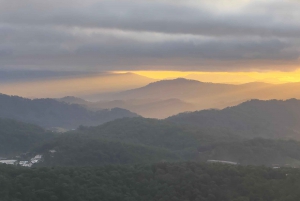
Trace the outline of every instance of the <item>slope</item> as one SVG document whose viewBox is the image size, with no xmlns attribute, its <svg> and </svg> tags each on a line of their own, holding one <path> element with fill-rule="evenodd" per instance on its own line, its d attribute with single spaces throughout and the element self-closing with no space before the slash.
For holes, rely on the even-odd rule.
<svg viewBox="0 0 300 201">
<path fill-rule="evenodd" d="M 101 200 L 105 201 L 114 200 L 135 201 L 133 200 L 154 201 L 180 201 L 184 200 L 195 201 L 242 201 L 255 200 L 272 201 L 276 200 L 281 201 L 294 201 L 299 200 L 300 171 L 297 169 L 279 169 L 274 170 L 266 167 L 251 167 L 233 166 L 214 164 L 204 164 L 192 162 L 187 162 L 183 163 L 159 163 L 148 165 L 124 166 L 113 166 L 81 168 L 37 168 L 29 169 L 0 165 L 1 177 L 1 201 L 24 200 L 29 200 L 34 201 L 38 200 L 49 201 L 57 200 L 70 201 L 90 201 Z"/>
<path fill-rule="evenodd" d="M 271 166 L 274 164 L 300 167 L 300 146 L 299 142 L 282 140 L 266 139 L 250 139 L 238 137 L 232 134 L 227 136 L 224 132 L 211 129 L 195 130 L 167 122 L 152 119 L 134 118 L 129 118 L 112 121 L 98 127 L 81 127 L 77 130 L 59 136 L 55 139 L 45 143 L 34 150 L 32 155 L 41 154 L 44 156 L 44 162 L 40 165 L 53 166 L 79 166 L 113 164 L 126 164 L 156 162 L 163 160 L 170 161 L 180 160 L 184 161 L 189 160 L 201 161 L 204 162 L 208 160 L 230 160 L 245 165 L 264 165 Z M 53 155 L 49 150 L 57 150 Z"/>
<path fill-rule="evenodd" d="M 166 149 L 146 146 L 139 144 L 123 143 L 125 142 L 104 139 L 87 137 L 86 135 L 65 134 L 50 141 L 35 149 L 33 153 L 43 155 L 43 161 L 36 165 L 41 166 L 97 166 L 111 164 L 126 164 L 149 163 L 164 160 L 172 161 L 177 160 L 180 158 L 177 154 Z M 55 149 L 55 153 L 48 152 Z"/>
<path fill-rule="evenodd" d="M 90 111 L 80 105 L 64 103 L 53 99 L 26 99 L 21 97 L 4 95 L 5 94 L 0 94 L 0 117 L 5 118 L 9 118 L 19 120 L 25 122 L 36 124 L 43 127 L 47 128 L 56 127 L 68 128 L 69 129 L 78 127 L 80 125 L 99 125 L 106 122 L 119 118 L 128 117 L 136 117 L 137 115 L 127 110 L 118 108 L 102 110 L 94 112 L 95 111 Z"/>
<path fill-rule="evenodd" d="M 41 128 L 41 127 L 30 124 L 20 122 L 8 119 L 0 119 L 0 156 L 14 156 L 23 152 L 27 151 L 34 146 L 43 142 L 49 140 L 53 137 L 53 132 L 48 132 Z"/>
<path fill-rule="evenodd" d="M 288 140 L 290 141 L 282 140 L 276 140 L 268 139 L 256 138 L 250 140 L 230 142 L 221 143 L 208 147 L 204 150 L 200 148 L 199 160 L 205 161 L 208 160 L 234 161 L 242 165 L 259 165 L 283 167 L 300 167 L 300 144 L 298 141 Z"/>
<path fill-rule="evenodd" d="M 286 138 L 300 139 L 299 130 L 300 132 L 300 101 L 295 99 L 291 99 L 286 101 L 274 100 L 266 101 L 254 100 L 248 101 L 237 106 L 231 107 L 221 110 L 205 110 L 188 113 L 184 113 L 167 118 L 166 121 L 198 127 L 203 129 L 207 128 L 231 133 L 235 133 L 248 138 L 258 137 L 275 138 Z"/>
<path fill-rule="evenodd" d="M 81 127 L 79 131 L 83 134 L 91 136 L 98 138 L 103 138 L 113 140 L 118 140 L 124 142 L 137 144 L 141 144 L 147 146 L 151 146 L 160 148 L 164 148 L 172 150 L 181 150 L 192 147 L 196 148 L 199 144 L 197 140 L 202 138 L 207 140 L 209 142 L 214 140 L 213 134 L 211 135 L 195 132 L 197 131 L 192 131 L 184 127 L 175 125 L 171 123 L 161 121 L 153 119 L 137 118 L 125 118 L 106 123 L 96 127 L 91 127 L 89 128 Z"/>
</svg>

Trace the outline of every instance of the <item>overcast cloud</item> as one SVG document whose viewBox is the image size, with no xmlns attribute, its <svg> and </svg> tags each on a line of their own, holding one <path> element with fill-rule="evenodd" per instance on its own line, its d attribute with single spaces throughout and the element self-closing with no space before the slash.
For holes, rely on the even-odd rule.
<svg viewBox="0 0 300 201">
<path fill-rule="evenodd" d="M 300 42 L 300 2 L 295 0 L 217 0 L 213 1 L 203 0 L 163 0 L 159 1 L 153 0 L 89 0 L 83 1 L 75 0 L 53 1 L 27 0 L 0 0 L 0 69 L 21 69 L 98 71 L 121 70 L 183 70 L 216 71 L 279 70 L 293 70 L 299 66 Z"/>
</svg>

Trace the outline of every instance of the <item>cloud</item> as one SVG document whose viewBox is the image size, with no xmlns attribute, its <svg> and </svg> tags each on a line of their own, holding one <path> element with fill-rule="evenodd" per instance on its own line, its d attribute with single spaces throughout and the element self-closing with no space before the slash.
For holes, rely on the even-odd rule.
<svg viewBox="0 0 300 201">
<path fill-rule="evenodd" d="M 165 70 L 230 70 L 273 69 L 290 70 L 295 69 L 299 65 L 300 35 L 300 3 L 296 1 L 278 0 L 229 1 L 225 0 L 212 1 L 198 0 L 185 1 L 181 0 L 172 1 L 166 0 L 159 1 L 141 0 L 100 0 L 76 1 L 66 0 L 62 2 L 57 0 L 47 1 L 28 0 L 24 3 L 17 0 L 6 1 L 0 0 L 0 68 L 26 68 L 54 70 L 64 69 L 81 70 L 152 70 L 158 68 Z"/>
<path fill-rule="evenodd" d="M 299 14 L 300 4 L 294 1 L 254 1 L 242 7 L 237 11 L 225 12 L 216 9 L 213 5 L 208 6 L 199 0 L 198 6 L 194 6 L 163 1 L 147 1 L 143 0 L 139 1 L 127 0 L 110 0 L 108 1 L 88 1 L 84 7 L 81 3 L 67 1 L 62 5 L 56 1 L 52 1 L 54 8 L 46 10 L 44 1 L 29 1 L 29 5 L 22 7 L 18 4 L 16 7 L 10 8 L 10 12 L 6 11 L 5 1 L 0 15 L 3 22 L 11 24 L 48 25 L 71 26 L 90 28 L 103 28 L 139 31 L 158 32 L 178 34 L 217 35 L 247 35 L 272 36 L 298 37 L 300 32 Z M 69 2 L 68 6 L 64 5 Z"/>
</svg>

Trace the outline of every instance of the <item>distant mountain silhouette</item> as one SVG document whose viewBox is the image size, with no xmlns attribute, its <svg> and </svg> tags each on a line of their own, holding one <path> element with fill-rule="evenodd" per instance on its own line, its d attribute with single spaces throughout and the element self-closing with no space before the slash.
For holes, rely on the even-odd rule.
<svg viewBox="0 0 300 201">
<path fill-rule="evenodd" d="M 94 125 L 99 125 L 106 122 L 116 119 L 126 117 L 134 117 L 138 116 L 138 115 L 127 110 L 119 108 L 108 109 L 96 111 L 90 111 L 83 107 L 79 105 L 75 104 L 70 104 L 58 101 L 54 99 L 26 99 L 21 97 L 4 95 L 5 94 L 0 94 L 0 117 L 5 118 L 9 118 L 14 119 L 25 122 L 32 123 L 39 125 L 46 128 L 57 127 L 67 128 L 69 129 L 78 127 L 80 125 L 85 125 L 89 126 Z"/>
<path fill-rule="evenodd" d="M 236 85 L 219 84 L 199 82 L 199 81 L 185 79 L 183 78 L 180 78 L 172 80 L 164 80 L 152 83 L 140 88 L 130 90 L 114 94 L 114 98 L 121 99 L 140 99 L 144 98 L 144 99 L 148 98 L 167 99 L 175 98 L 183 100 L 194 99 L 202 96 L 206 96 L 210 94 L 222 93 L 224 91 L 229 91 L 234 89 Z"/>
<path fill-rule="evenodd" d="M 172 109 L 177 112 L 183 112 L 193 110 L 200 110 L 214 108 L 221 109 L 239 104 L 248 100 L 255 99 L 267 100 L 274 99 L 281 99 L 300 98 L 300 83 L 275 84 L 271 84 L 260 82 L 253 82 L 239 85 L 233 84 L 210 83 L 180 78 L 172 80 L 164 80 L 151 83 L 143 87 L 130 90 L 124 91 L 110 95 L 107 99 L 114 100 L 128 100 L 151 99 L 158 99 L 163 100 L 176 99 L 194 106 L 192 107 L 178 107 L 175 103 L 173 107 L 170 103 L 169 109 Z M 168 112 L 164 115 L 160 113 L 155 114 L 155 111 L 147 111 L 143 111 L 143 116 L 148 117 L 155 117 L 160 118 L 172 113 Z M 161 107 L 162 111 L 165 107 Z"/>
<path fill-rule="evenodd" d="M 135 89 L 124 91 L 119 93 L 115 93 L 113 97 L 121 99 L 128 99 L 155 98 L 166 99 L 175 98 L 183 100 L 201 101 L 203 99 L 213 99 L 219 97 L 225 97 L 230 98 L 230 96 L 234 96 L 234 98 L 238 98 L 242 99 L 254 96 L 254 97 L 263 98 L 263 94 L 260 93 L 265 92 L 269 90 L 273 90 L 279 87 L 283 88 L 289 85 L 277 85 L 269 84 L 261 82 L 255 82 L 238 85 L 230 84 L 222 84 L 218 83 L 202 82 L 194 80 L 190 80 L 183 78 L 179 78 L 172 80 L 164 80 L 151 83 L 143 87 Z"/>
<path fill-rule="evenodd" d="M 168 121 L 192 126 L 204 129 L 210 129 L 239 134 L 241 136 L 250 138 L 255 137 L 278 138 L 289 138 L 300 139 L 300 100 L 291 99 L 286 101 L 276 100 L 265 101 L 255 100 L 248 101 L 237 106 L 231 107 L 221 110 L 206 110 L 180 114 L 165 119 Z"/>
</svg>

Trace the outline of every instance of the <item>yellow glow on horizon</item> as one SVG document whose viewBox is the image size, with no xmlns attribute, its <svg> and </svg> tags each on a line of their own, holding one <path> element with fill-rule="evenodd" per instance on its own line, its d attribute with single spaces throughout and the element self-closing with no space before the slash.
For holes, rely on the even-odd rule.
<svg viewBox="0 0 300 201">
<path fill-rule="evenodd" d="M 183 77 L 190 75 L 192 73 L 201 73 L 199 72 L 190 72 L 172 71 L 116 71 L 112 73 L 132 73 L 143 76 L 154 79 L 159 79 L 157 80 L 164 79 L 170 79 L 174 78 Z"/>
<path fill-rule="evenodd" d="M 179 77 L 197 80 L 205 82 L 224 83 L 235 83 L 237 84 L 253 82 L 263 82 L 276 84 L 294 82 L 300 82 L 300 70 L 288 72 L 275 71 L 257 72 L 208 72 L 186 71 L 125 71 L 118 71 L 114 73 L 124 73 L 128 72 L 133 73 L 150 78 L 159 80 L 166 79 L 170 79 L 179 78 Z"/>
<path fill-rule="evenodd" d="M 0 92 L 5 94 L 12 95 L 16 95 L 29 98 L 59 98 L 65 96 L 82 96 L 92 94 L 102 93 L 115 92 L 126 90 L 143 86 L 152 82 L 143 78 L 139 79 L 135 79 L 135 76 L 117 74 L 97 75 L 92 76 L 88 76 L 68 78 L 61 78 L 30 81 L 12 83 L 2 84 L 0 86 Z"/>
</svg>

